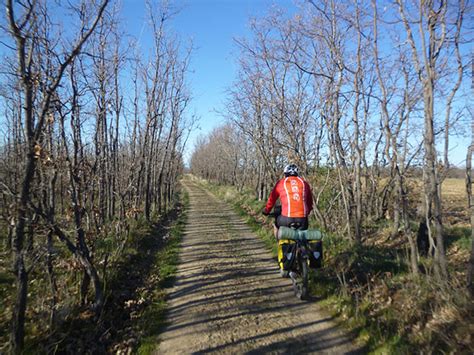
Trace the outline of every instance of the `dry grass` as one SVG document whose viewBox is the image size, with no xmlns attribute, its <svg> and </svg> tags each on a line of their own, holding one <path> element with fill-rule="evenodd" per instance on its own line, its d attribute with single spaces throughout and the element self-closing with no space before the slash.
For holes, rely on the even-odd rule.
<svg viewBox="0 0 474 355">
<path fill-rule="evenodd" d="M 442 191 L 443 197 L 451 199 L 455 199 L 467 201 L 467 196 L 465 183 L 465 179 L 455 178 L 446 178 L 442 184 Z"/>
<path fill-rule="evenodd" d="M 461 178 L 448 178 L 443 181 L 441 188 L 443 215 L 443 223 L 447 226 L 466 227 L 470 225 L 469 218 L 469 212 L 467 206 L 467 195 L 465 183 L 465 180 Z M 408 180 L 410 194 L 409 195 L 410 205 L 413 210 L 418 209 L 422 204 L 423 184 L 421 178 L 413 178 Z"/>
<path fill-rule="evenodd" d="M 454 178 L 448 178 L 443 182 L 442 187 L 443 208 L 445 216 L 445 221 L 452 226 L 465 226 L 469 225 L 469 212 L 467 204 L 467 194 L 464 179 Z"/>
</svg>

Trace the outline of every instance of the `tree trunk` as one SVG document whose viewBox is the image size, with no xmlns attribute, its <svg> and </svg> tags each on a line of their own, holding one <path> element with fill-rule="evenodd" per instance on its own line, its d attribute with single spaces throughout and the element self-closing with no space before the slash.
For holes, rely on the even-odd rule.
<svg viewBox="0 0 474 355">
<path fill-rule="evenodd" d="M 431 80 L 427 80 L 424 90 L 425 102 L 425 134 L 424 138 L 425 158 L 425 167 L 427 183 L 425 186 L 425 191 L 427 202 L 432 204 L 432 214 L 430 217 L 432 220 L 434 228 L 434 240 L 436 241 L 435 254 L 435 269 L 439 275 L 438 276 L 447 279 L 447 265 L 444 246 L 443 230 L 442 225 L 441 198 L 439 194 L 438 183 L 437 165 L 434 137 L 434 114 L 433 101 L 434 97 L 433 88 L 433 84 Z M 430 237 L 433 236 L 432 232 L 432 228 L 428 228 Z M 431 221 L 426 222 L 431 224 Z"/>
<path fill-rule="evenodd" d="M 470 211 L 471 233 L 471 250 L 467 273 L 467 287 L 471 295 L 474 296 L 474 284 L 473 280 L 474 270 L 474 197 L 472 191 L 472 159 L 474 151 L 474 123 L 472 124 L 473 134 L 472 139 L 473 141 L 471 145 L 468 149 L 466 161 L 466 187 L 468 199 L 468 206 Z"/>
</svg>

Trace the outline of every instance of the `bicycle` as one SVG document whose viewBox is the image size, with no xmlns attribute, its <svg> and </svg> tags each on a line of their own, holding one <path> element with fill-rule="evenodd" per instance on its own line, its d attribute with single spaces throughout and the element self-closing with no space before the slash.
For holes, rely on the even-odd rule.
<svg viewBox="0 0 474 355">
<path fill-rule="evenodd" d="M 322 259 L 322 234 L 319 230 L 313 229 L 308 229 L 304 230 L 298 229 L 302 226 L 298 223 L 291 223 L 289 227 L 279 227 L 277 236 L 282 249 L 282 259 L 278 261 L 282 270 L 287 271 L 292 281 L 294 293 L 298 299 L 303 300 L 308 299 L 308 291 L 309 268 L 320 268 Z M 283 250 L 284 243 L 280 243 L 281 241 L 291 241 L 294 243 L 288 243 L 286 250 Z M 275 217 L 278 215 L 272 214 L 268 214 Z"/>
<path fill-rule="evenodd" d="M 291 240 L 295 242 L 291 254 L 295 253 L 289 257 L 289 265 L 288 269 L 290 278 L 292 279 L 293 287 L 295 294 L 298 299 L 303 300 L 308 298 L 308 278 L 310 265 L 316 268 L 321 266 L 322 250 L 321 239 L 322 241 L 322 233 L 318 230 L 313 229 L 303 230 L 299 230 L 297 226 L 290 224 L 290 227 L 280 227 L 278 233 L 279 239 Z M 312 246 L 310 241 L 315 241 L 319 242 Z"/>
</svg>

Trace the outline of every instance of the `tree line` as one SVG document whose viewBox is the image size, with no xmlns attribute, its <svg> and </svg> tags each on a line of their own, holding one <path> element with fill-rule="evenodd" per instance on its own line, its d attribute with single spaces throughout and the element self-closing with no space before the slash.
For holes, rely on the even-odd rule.
<svg viewBox="0 0 474 355">
<path fill-rule="evenodd" d="M 171 6 L 146 0 L 147 23 L 152 36 L 152 49 L 143 48 L 124 31 L 118 3 L 107 0 L 85 0 L 76 2 L 16 1 L 7 0 L 2 22 L 4 55 L 1 73 L 2 140 L 0 144 L 1 218 L 2 247 L 11 260 L 11 268 L 15 276 L 15 289 L 12 300 L 10 345 L 13 353 L 20 353 L 24 345 L 28 309 L 44 303 L 50 328 L 61 321 L 76 289 L 80 290 L 77 304 L 88 304 L 98 316 L 104 305 L 104 279 L 108 265 L 118 258 L 130 240 L 131 229 L 138 218 L 153 221 L 168 211 L 176 199 L 177 180 L 183 169 L 183 149 L 190 131 L 195 123 L 187 111 L 191 96 L 187 80 L 192 47 L 184 44 L 169 28 L 170 19 L 176 12 Z M 33 283 L 44 285 L 44 292 L 34 300 L 28 296 Z M 46 319 L 34 319 L 45 324 Z"/>
<path fill-rule="evenodd" d="M 235 40 L 240 51 L 238 78 L 229 90 L 224 115 L 228 122 L 199 141 L 191 161 L 191 168 L 194 173 L 217 182 L 253 188 L 258 199 L 265 199 L 288 161 L 296 163 L 314 186 L 315 217 L 319 225 L 327 231 L 341 233 L 356 246 L 363 243 L 367 228 L 380 220 L 391 219 L 391 236 L 403 235 L 409 246 L 409 265 L 413 274 L 419 274 L 417 235 L 420 227 L 428 237 L 430 255 L 434 255 L 434 270 L 439 279 L 446 279 L 448 274 L 443 229 L 441 185 L 451 167 L 449 154 L 455 134 L 470 124 L 472 116 L 468 109 L 472 90 L 469 86 L 468 71 L 473 61 L 467 49 L 473 35 L 466 18 L 472 8 L 470 2 L 418 1 L 371 2 L 326 0 L 303 2 L 294 15 L 275 8 L 267 16 L 251 21 L 252 36 Z M 414 203 L 414 196 L 421 190 L 421 203 Z"/>
</svg>

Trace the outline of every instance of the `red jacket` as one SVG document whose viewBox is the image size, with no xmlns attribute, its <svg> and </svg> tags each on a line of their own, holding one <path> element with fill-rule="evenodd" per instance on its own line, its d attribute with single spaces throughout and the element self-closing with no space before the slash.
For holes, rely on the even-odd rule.
<svg viewBox="0 0 474 355">
<path fill-rule="evenodd" d="M 270 194 L 268 201 L 265 208 L 266 212 L 270 212 L 279 197 L 280 198 L 282 209 L 282 214 L 283 216 L 296 218 L 307 217 L 313 208 L 313 201 L 311 189 L 308 183 L 300 177 L 296 176 L 289 176 L 278 181 Z"/>
</svg>

